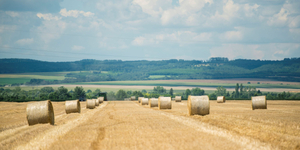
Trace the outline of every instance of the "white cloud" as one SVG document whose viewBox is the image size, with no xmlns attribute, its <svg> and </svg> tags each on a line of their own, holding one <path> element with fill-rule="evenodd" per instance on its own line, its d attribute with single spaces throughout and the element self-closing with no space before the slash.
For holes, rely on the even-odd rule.
<svg viewBox="0 0 300 150">
<path fill-rule="evenodd" d="M 10 16 L 12 17 L 16 17 L 20 15 L 19 14 L 18 12 L 10 11 L 6 11 L 5 13 Z"/>
<path fill-rule="evenodd" d="M 146 38 L 140 36 L 140 37 L 135 38 L 132 42 L 132 45 L 139 46 L 141 46 L 145 44 L 145 42 Z"/>
<path fill-rule="evenodd" d="M 163 11 L 165 9 L 171 7 L 172 3 L 172 0 L 133 0 L 133 2 L 131 3 L 138 5 L 142 8 L 143 12 L 150 15 L 154 17 L 158 17 Z"/>
<path fill-rule="evenodd" d="M 284 26 L 286 23 L 288 19 L 288 16 L 289 14 L 287 10 L 283 8 L 281 8 L 280 12 L 276 14 L 271 18 L 268 20 L 268 25 L 273 26 Z"/>
<path fill-rule="evenodd" d="M 241 31 L 228 31 L 220 35 L 220 38 L 225 41 L 238 41 L 243 39 L 243 35 Z"/>
<path fill-rule="evenodd" d="M 299 28 L 297 29 L 289 29 L 289 32 L 293 34 L 295 34 L 299 36 L 300 36 L 300 29 Z M 298 37 L 298 39 L 299 39 L 299 38 Z"/>
<path fill-rule="evenodd" d="M 254 16 L 254 11 L 258 11 L 257 10 L 259 6 L 258 4 L 255 4 L 252 6 L 248 4 L 245 4 L 244 6 L 245 14 L 247 17 L 251 17 Z"/>
<path fill-rule="evenodd" d="M 43 21 L 42 25 L 36 28 L 36 31 L 40 34 L 38 34 L 41 40 L 47 44 L 53 40 L 53 39 L 57 39 L 60 38 L 61 34 L 63 33 L 67 26 L 67 23 L 63 21 L 59 20 L 54 20 L 48 21 L 50 20 L 47 20 Z"/>
<path fill-rule="evenodd" d="M 224 4 L 225 4 L 223 7 L 223 13 L 221 14 L 219 14 L 219 11 L 217 11 L 214 17 L 219 18 L 221 18 L 228 21 L 235 17 L 238 17 L 239 14 L 237 13 L 239 10 L 240 9 L 240 5 L 236 4 L 231 0 L 224 0 Z"/>
<path fill-rule="evenodd" d="M 227 57 L 230 59 L 242 58 L 247 59 L 266 59 L 271 60 L 282 59 L 288 57 L 299 56 L 300 51 L 300 44 L 288 43 L 270 43 L 266 44 L 255 44 L 251 45 L 235 44 L 222 44 L 222 46 L 218 47 L 214 47 L 210 49 L 211 57 Z"/>
<path fill-rule="evenodd" d="M 87 12 L 75 10 L 71 10 L 67 11 L 65 7 L 64 9 L 62 9 L 60 10 L 60 14 L 65 17 L 69 17 L 70 16 L 76 18 L 81 14 L 82 15 L 86 17 L 89 17 L 94 15 L 95 14 L 91 12 Z"/>
<path fill-rule="evenodd" d="M 76 45 L 75 44 L 72 48 L 72 50 L 79 51 L 85 49 L 85 47 Z"/>
<path fill-rule="evenodd" d="M 16 43 L 20 45 L 25 45 L 32 44 L 34 42 L 33 38 L 28 38 L 26 39 L 21 39 L 15 42 Z"/>
<path fill-rule="evenodd" d="M 37 17 L 42 18 L 45 20 L 49 20 L 48 21 L 52 20 L 56 20 L 56 21 L 61 19 L 61 17 L 53 16 L 53 15 L 49 13 L 47 14 L 37 13 Z"/>
<path fill-rule="evenodd" d="M 289 22 L 289 27 L 292 28 L 296 28 L 300 27 L 300 15 L 298 16 L 297 16 L 291 19 L 290 24 Z"/>
<path fill-rule="evenodd" d="M 161 22 L 163 25 L 172 24 L 183 23 L 189 25 L 197 25 L 198 20 L 197 20 L 199 15 L 201 15 L 200 11 L 208 2 L 208 4 L 212 4 L 213 2 L 213 0 L 201 0 L 203 1 L 197 0 L 179 0 L 179 6 L 174 8 L 163 11 L 161 18 Z"/>
<path fill-rule="evenodd" d="M 214 47 L 210 49 L 211 57 L 226 57 L 230 59 L 242 58 L 253 59 L 261 59 L 265 56 L 264 55 L 263 51 L 257 50 L 258 46 L 259 45 L 251 45 L 233 44 L 222 44 L 222 46 L 220 47 Z"/>
<path fill-rule="evenodd" d="M 213 34 L 213 33 L 204 32 L 202 33 L 198 33 L 190 31 L 179 31 L 171 33 L 155 34 L 150 34 L 143 36 L 138 37 L 136 38 L 132 41 L 132 45 L 140 46 L 145 45 L 154 45 L 161 44 L 163 45 L 168 43 L 177 44 L 180 46 L 181 46 L 198 43 L 201 42 L 207 42 L 212 40 Z"/>
</svg>

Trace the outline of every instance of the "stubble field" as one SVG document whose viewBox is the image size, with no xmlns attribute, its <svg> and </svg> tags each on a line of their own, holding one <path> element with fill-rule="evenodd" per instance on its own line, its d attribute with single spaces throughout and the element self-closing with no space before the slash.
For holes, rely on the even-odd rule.
<svg viewBox="0 0 300 150">
<path fill-rule="evenodd" d="M 147 105 L 141 106 L 135 101 L 108 101 L 93 109 L 86 109 L 85 102 L 81 102 L 82 113 L 65 114 L 64 102 L 53 102 L 55 117 L 55 125 L 43 124 L 28 126 L 26 119 L 26 105 L 31 102 L 25 103 L 0 102 L 0 149 L 300 149 L 300 101 L 268 101 L 268 110 L 251 110 L 251 101 L 226 101 L 226 103 L 216 103 L 216 101 L 210 101 L 210 114 L 205 116 L 187 116 L 187 101 L 177 102 L 172 102 L 172 110 L 158 110 L 157 107 L 151 108 Z"/>
</svg>

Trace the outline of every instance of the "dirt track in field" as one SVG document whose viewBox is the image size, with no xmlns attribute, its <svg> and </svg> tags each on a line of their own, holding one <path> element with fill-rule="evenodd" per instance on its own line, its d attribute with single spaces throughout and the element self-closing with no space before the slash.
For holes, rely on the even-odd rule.
<svg viewBox="0 0 300 150">
<path fill-rule="evenodd" d="M 16 103 L 0 102 L 0 149 L 300 149 L 300 101 L 268 101 L 268 110 L 251 110 L 251 101 L 226 101 L 226 103 L 220 104 L 215 101 L 211 101 L 210 114 L 205 116 L 187 116 L 187 110 L 186 101 L 174 103 L 173 101 L 171 110 L 159 110 L 156 108 L 150 108 L 146 105 L 141 107 L 137 102 L 125 101 L 110 101 L 105 102 L 95 109 L 85 109 L 85 103 L 81 102 L 82 113 L 65 114 L 64 109 L 64 102 L 53 102 L 55 117 L 55 125 L 43 124 L 28 126 L 26 120 L 26 107 L 27 103 Z"/>
</svg>

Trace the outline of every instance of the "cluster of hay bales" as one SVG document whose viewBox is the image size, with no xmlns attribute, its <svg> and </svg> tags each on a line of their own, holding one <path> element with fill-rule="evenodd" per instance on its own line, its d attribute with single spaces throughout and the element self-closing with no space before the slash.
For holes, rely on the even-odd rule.
<svg viewBox="0 0 300 150">
<path fill-rule="evenodd" d="M 252 105 L 252 110 L 259 109 L 267 109 L 267 103 L 266 96 L 254 96 L 256 97 L 251 97 Z"/>
<path fill-rule="evenodd" d="M 99 106 L 99 99 L 94 99 L 95 101 L 95 106 Z"/>
<path fill-rule="evenodd" d="M 44 101 L 32 103 L 28 104 L 26 110 L 27 120 L 29 125 L 33 125 L 41 123 L 49 123 L 53 126 L 55 121 L 53 107 L 51 101 L 49 100 L 46 101 Z"/>
<path fill-rule="evenodd" d="M 32 125 L 45 123 L 49 123 L 52 125 L 54 125 L 55 119 L 53 107 L 52 103 L 50 100 L 49 100 L 38 102 L 27 104 L 26 113 L 26 117 L 29 125 Z M 75 113 L 81 113 L 81 108 L 80 101 L 78 100 L 68 100 L 70 101 L 65 101 L 65 110 L 66 114 Z M 99 99 L 88 99 L 86 102 L 86 108 L 90 109 L 94 109 L 95 107 L 100 105 L 100 103 L 103 103 L 104 98 L 102 97 L 97 98 Z"/>
<path fill-rule="evenodd" d="M 150 108 L 153 107 L 158 107 L 158 99 L 156 98 L 150 98 L 149 100 L 149 104 Z"/>
<path fill-rule="evenodd" d="M 104 102 L 104 97 L 98 97 L 99 101 L 100 104 Z"/>
<path fill-rule="evenodd" d="M 138 102 L 141 103 L 141 100 L 145 97 L 138 97 Z"/>
<path fill-rule="evenodd" d="M 131 98 L 131 101 L 135 101 L 136 99 L 136 97 L 135 96 L 131 96 L 130 100 Z"/>
<path fill-rule="evenodd" d="M 141 103 L 139 104 L 144 105 L 148 105 L 148 100 L 150 99 L 146 98 L 142 98 L 141 101 Z"/>
<path fill-rule="evenodd" d="M 159 97 L 158 100 L 158 108 L 161 109 L 172 109 L 172 104 L 171 97 Z"/>
<path fill-rule="evenodd" d="M 175 102 L 181 102 L 181 96 L 175 96 Z"/>
<path fill-rule="evenodd" d="M 217 99 L 217 103 L 225 103 L 226 99 L 225 100 L 225 96 L 218 96 Z"/>
<path fill-rule="evenodd" d="M 124 98 L 124 101 L 131 101 L 131 98 Z"/>
<path fill-rule="evenodd" d="M 66 101 L 65 104 L 65 108 L 66 114 L 73 113 L 79 113 L 81 112 L 81 108 L 79 100 L 74 100 L 70 101 Z"/>
<path fill-rule="evenodd" d="M 96 103 L 95 99 L 87 99 L 86 102 L 86 108 L 89 109 L 94 109 L 96 107 Z"/>
<path fill-rule="evenodd" d="M 205 115 L 209 114 L 210 110 L 210 106 L 209 97 L 207 95 L 203 96 L 191 96 L 191 94 L 188 98 L 187 106 L 188 108 L 188 114 L 191 115 L 196 115 L 194 114 L 201 115 Z"/>
</svg>

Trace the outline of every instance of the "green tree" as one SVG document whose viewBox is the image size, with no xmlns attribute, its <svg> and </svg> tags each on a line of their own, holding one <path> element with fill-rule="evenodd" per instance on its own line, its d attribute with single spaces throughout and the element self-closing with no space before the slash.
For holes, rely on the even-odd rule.
<svg viewBox="0 0 300 150">
<path fill-rule="evenodd" d="M 68 89 L 62 86 L 60 87 L 59 87 L 57 91 L 58 91 L 58 95 L 59 95 L 58 99 L 61 100 L 66 100 L 71 98 L 71 95 L 69 95 L 68 90 Z"/>
<path fill-rule="evenodd" d="M 132 93 L 131 89 L 130 91 L 125 92 L 127 93 L 127 95 L 131 95 Z"/>
<path fill-rule="evenodd" d="M 240 92 L 242 95 L 243 91 L 243 84 L 241 82 L 240 88 Z"/>
<path fill-rule="evenodd" d="M 191 90 L 190 89 L 186 89 L 185 94 L 185 98 L 187 99 L 190 94 L 191 96 Z"/>
<path fill-rule="evenodd" d="M 205 91 L 197 87 L 198 88 L 193 88 L 191 91 L 191 95 L 195 96 L 199 96 L 204 95 Z"/>
<path fill-rule="evenodd" d="M 148 92 L 144 89 L 143 88 L 142 93 L 146 93 Z"/>
<path fill-rule="evenodd" d="M 214 93 L 212 93 L 208 95 L 210 100 L 216 100 L 217 99 L 217 95 Z"/>
<path fill-rule="evenodd" d="M 14 92 L 20 92 L 21 90 L 21 89 L 18 85 L 16 88 L 15 86 Z"/>
<path fill-rule="evenodd" d="M 53 92 L 51 92 L 48 96 L 49 99 L 52 100 L 56 100 L 60 97 L 59 96 L 57 91 Z"/>
<path fill-rule="evenodd" d="M 217 87 L 217 91 L 215 91 L 215 94 L 218 96 L 226 96 L 226 88 L 225 88 L 221 86 L 222 87 Z"/>
<path fill-rule="evenodd" d="M 169 92 L 170 95 L 173 96 L 173 89 L 171 88 Z"/>
<path fill-rule="evenodd" d="M 112 91 L 110 91 L 107 95 L 108 100 L 116 100 L 116 97 L 114 92 Z"/>
<path fill-rule="evenodd" d="M 239 84 L 237 82 L 235 89 L 235 98 L 239 98 Z"/>
<path fill-rule="evenodd" d="M 85 97 L 86 95 L 84 90 L 83 87 L 80 87 L 76 86 L 73 93 L 73 99 L 79 99 L 81 97 Z"/>
<path fill-rule="evenodd" d="M 162 93 L 166 93 L 166 89 L 161 86 L 156 86 L 158 87 L 154 87 L 153 91 L 160 94 Z"/>
<path fill-rule="evenodd" d="M 99 95 L 101 92 L 101 90 L 99 89 L 97 89 L 93 92 L 92 93 L 90 96 L 94 98 L 100 97 L 99 96 Z"/>
<path fill-rule="evenodd" d="M 138 91 L 134 91 L 132 94 L 132 96 L 141 97 L 143 97 L 144 96 L 142 92 Z"/>
<path fill-rule="evenodd" d="M 43 89 L 42 87 L 40 91 L 43 93 L 49 93 L 54 92 L 54 89 L 51 87 L 43 87 Z"/>
<path fill-rule="evenodd" d="M 127 98 L 127 94 L 124 90 L 120 89 L 122 90 L 117 91 L 116 96 L 117 100 L 124 100 L 122 99 Z"/>
</svg>

